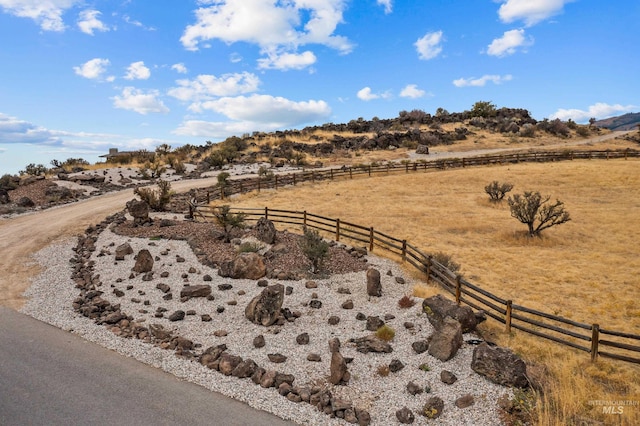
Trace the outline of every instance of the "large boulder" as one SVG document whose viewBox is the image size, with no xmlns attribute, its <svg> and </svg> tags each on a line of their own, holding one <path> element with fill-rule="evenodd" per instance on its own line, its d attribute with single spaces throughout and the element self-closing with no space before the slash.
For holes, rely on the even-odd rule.
<svg viewBox="0 0 640 426">
<path fill-rule="evenodd" d="M 358 352 L 365 353 L 373 352 L 374 353 L 391 353 L 393 349 L 390 344 L 377 337 L 373 335 L 360 338 L 350 339 L 351 342 L 356 344 L 356 349 Z"/>
<path fill-rule="evenodd" d="M 450 317 L 458 321 L 462 328 L 463 333 L 474 331 L 477 325 L 486 319 L 482 314 L 476 315 L 469 306 L 461 306 L 439 294 L 428 298 L 423 301 L 423 310 L 426 314 L 429 321 L 437 331 L 443 326 L 445 317 Z"/>
<path fill-rule="evenodd" d="M 30 207 L 34 207 L 35 205 L 34 201 L 31 198 L 24 196 L 19 199 L 18 200 L 16 203 L 19 207 L 26 207 L 26 208 Z"/>
<path fill-rule="evenodd" d="M 444 321 L 442 327 L 433 334 L 429 346 L 428 353 L 441 361 L 447 361 L 453 358 L 462 345 L 463 341 L 462 334 L 462 329 L 460 323 L 454 319 L 447 317 Z"/>
<path fill-rule="evenodd" d="M 339 351 L 332 352 L 330 367 L 330 371 L 329 382 L 335 385 L 348 383 L 350 379 L 350 374 L 347 369 L 347 365 L 344 358 Z"/>
<path fill-rule="evenodd" d="M 228 277 L 236 279 L 245 279 L 258 280 L 266 275 L 266 266 L 263 257 L 257 253 L 254 252 L 240 253 L 236 258 L 231 261 L 221 263 L 218 272 L 219 275 L 223 277 Z"/>
<path fill-rule="evenodd" d="M 284 286 L 281 284 L 275 284 L 265 288 L 262 292 L 251 300 L 245 309 L 245 317 L 254 323 L 265 326 L 269 326 L 275 323 L 279 317 L 284 297 Z"/>
<path fill-rule="evenodd" d="M 380 272 L 373 268 L 369 268 L 366 273 L 367 285 L 367 292 L 368 296 L 381 297 L 382 295 L 382 289 Z"/>
<path fill-rule="evenodd" d="M 135 199 L 132 199 L 125 204 L 129 213 L 133 218 L 135 224 L 142 224 L 146 223 L 150 221 L 149 215 L 150 207 L 148 203 L 144 201 L 140 201 Z"/>
<path fill-rule="evenodd" d="M 471 368 L 477 373 L 486 377 L 493 382 L 505 386 L 513 386 L 522 388 L 527 387 L 529 383 L 526 373 L 526 365 L 524 361 L 510 350 L 506 348 L 493 347 L 484 342 L 475 348 L 472 359 Z"/>
<path fill-rule="evenodd" d="M 271 221 L 263 217 L 258 220 L 258 221 L 255 227 L 257 234 L 257 238 L 261 241 L 267 244 L 274 244 L 276 240 L 276 229 L 272 221 Z"/>
<path fill-rule="evenodd" d="M 132 270 L 138 273 L 145 273 L 150 272 L 153 268 L 154 260 L 150 252 L 146 249 L 141 249 L 136 258 L 136 262 Z"/>
<path fill-rule="evenodd" d="M 134 253 L 133 249 L 129 243 L 125 242 L 117 247 L 115 251 L 115 261 L 124 260 L 126 255 L 132 254 Z"/>
</svg>

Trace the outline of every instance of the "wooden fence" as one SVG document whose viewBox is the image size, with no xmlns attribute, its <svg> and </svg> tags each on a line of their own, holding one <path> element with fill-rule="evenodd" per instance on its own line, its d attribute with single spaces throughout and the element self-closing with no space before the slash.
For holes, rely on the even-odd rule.
<svg viewBox="0 0 640 426">
<path fill-rule="evenodd" d="M 482 310 L 490 317 L 505 325 L 506 332 L 516 329 L 589 353 L 593 362 L 600 356 L 640 364 L 640 335 L 619 332 L 600 328 L 599 324 L 585 324 L 515 304 L 512 300 L 505 300 L 475 285 L 451 271 L 427 254 L 405 240 L 399 239 L 369 227 L 306 212 L 271 209 L 266 207 L 262 209 L 230 209 L 235 213 L 244 213 L 248 221 L 257 221 L 262 216 L 276 223 L 316 229 L 338 241 L 348 240 L 362 244 L 370 252 L 382 250 L 400 257 L 403 262 L 407 262 L 420 271 L 424 273 L 427 281 L 433 280 L 454 296 L 457 303 L 463 303 L 477 310 Z M 213 207 L 206 205 L 191 205 L 196 217 L 208 221 L 213 219 Z"/>
<path fill-rule="evenodd" d="M 578 159 L 615 159 L 640 158 L 640 151 L 627 149 L 625 150 L 588 151 L 567 151 L 531 152 L 472 157 L 466 158 L 453 158 L 429 161 L 390 163 L 379 165 L 374 164 L 317 170 L 307 170 L 285 174 L 274 174 L 267 177 L 261 176 L 230 180 L 222 187 L 218 185 L 198 191 L 195 198 L 198 203 L 209 202 L 213 199 L 223 199 L 229 195 L 267 189 L 276 189 L 301 183 L 375 176 L 396 173 L 405 173 L 477 166 L 511 164 L 525 162 L 543 162 L 564 161 Z"/>
</svg>

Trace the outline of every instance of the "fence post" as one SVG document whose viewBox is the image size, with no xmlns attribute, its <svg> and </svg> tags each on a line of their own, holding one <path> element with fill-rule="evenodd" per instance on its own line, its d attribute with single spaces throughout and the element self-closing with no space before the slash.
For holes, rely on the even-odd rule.
<svg viewBox="0 0 640 426">
<path fill-rule="evenodd" d="M 596 362 L 598 357 L 599 337 L 599 324 L 593 324 L 592 328 L 591 349 L 590 354 L 591 352 L 591 362 Z"/>
<path fill-rule="evenodd" d="M 333 180 L 334 178 L 333 173 L 333 169 L 330 169 L 330 179 Z"/>
<path fill-rule="evenodd" d="M 207 191 L 207 204 L 210 204 L 210 193 L 211 192 Z"/>
<path fill-rule="evenodd" d="M 369 247 L 369 251 L 373 251 L 374 247 L 374 228 L 372 227 L 370 227 L 370 236 Z"/>
<path fill-rule="evenodd" d="M 457 305 L 460 305 L 461 291 L 461 276 L 457 274 L 456 279 L 455 297 Z"/>
<path fill-rule="evenodd" d="M 349 167 L 350 180 L 351 179 L 353 179 L 352 172 L 352 167 Z"/>
<path fill-rule="evenodd" d="M 274 189 L 278 190 L 277 189 L 278 183 L 278 175 L 273 176 L 275 177 L 275 182 L 274 186 L 275 184 Z"/>
<path fill-rule="evenodd" d="M 426 283 L 429 283 L 430 278 L 431 266 L 431 258 L 429 255 L 426 260 Z"/>
<path fill-rule="evenodd" d="M 465 168 L 465 159 L 463 156 L 462 161 L 462 167 Z"/>
<path fill-rule="evenodd" d="M 224 200 L 224 195 L 225 197 L 224 191 L 224 187 L 221 186 L 220 189 L 220 199 L 223 200 Z"/>
<path fill-rule="evenodd" d="M 306 228 L 307 222 L 307 214 L 306 209 L 303 213 L 303 224 Z"/>
<path fill-rule="evenodd" d="M 339 241 L 340 239 L 340 218 L 336 219 L 336 241 Z"/>
<path fill-rule="evenodd" d="M 311 172 L 312 179 L 312 183 L 315 183 L 315 174 L 313 170 Z"/>
<path fill-rule="evenodd" d="M 371 175 L 371 165 L 369 165 L 368 168 L 368 174 L 370 178 Z"/>
<path fill-rule="evenodd" d="M 293 185 L 296 186 L 296 173 L 294 173 L 293 176 Z"/>
<path fill-rule="evenodd" d="M 188 206 L 189 208 L 189 212 L 188 217 L 189 219 L 193 219 L 194 218 L 193 213 L 193 207 L 191 203 L 190 202 Z"/>
<path fill-rule="evenodd" d="M 405 164 L 406 173 L 410 172 L 409 171 L 409 164 L 408 162 L 406 163 Z"/>
<path fill-rule="evenodd" d="M 512 301 L 507 299 L 506 304 L 506 315 L 505 319 L 506 333 L 510 333 L 511 331 L 512 310 Z"/>
<path fill-rule="evenodd" d="M 258 182 L 257 189 L 259 193 L 261 189 L 261 178 L 258 178 Z"/>
<path fill-rule="evenodd" d="M 402 261 L 405 262 L 406 260 L 407 245 L 407 241 L 405 240 L 403 240 L 402 245 Z"/>
<path fill-rule="evenodd" d="M 268 219 L 268 207 L 265 207 L 265 219 Z"/>
<path fill-rule="evenodd" d="M 242 180 L 240 180 L 239 183 L 239 188 L 240 186 L 239 191 L 241 193 L 243 193 L 243 187 Z"/>
<path fill-rule="evenodd" d="M 390 167 L 388 163 L 387 162 L 386 169 L 388 175 L 390 172 Z"/>
</svg>

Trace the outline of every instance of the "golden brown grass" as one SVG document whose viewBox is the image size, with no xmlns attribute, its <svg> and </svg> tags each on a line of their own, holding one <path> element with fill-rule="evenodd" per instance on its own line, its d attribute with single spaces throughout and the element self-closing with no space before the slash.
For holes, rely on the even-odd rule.
<svg viewBox="0 0 640 426">
<path fill-rule="evenodd" d="M 265 207 L 307 211 L 375 228 L 385 233 L 407 240 L 427 253 L 442 251 L 462 265 L 461 272 L 467 279 L 503 298 L 512 300 L 518 304 L 586 323 L 598 323 L 604 328 L 635 333 L 640 329 L 640 289 L 637 284 L 640 273 L 640 219 L 640 160 L 631 159 L 525 164 L 415 173 L 301 185 L 295 188 L 246 195 L 232 199 L 234 207 Z M 640 368 L 620 362 L 602 361 L 591 365 L 589 356 L 520 332 L 504 335 L 503 326 L 490 322 L 484 328 L 485 333 L 516 350 L 529 360 L 547 365 L 550 374 L 547 390 L 539 405 L 538 424 L 569 424 L 584 416 L 611 423 L 612 415 L 602 414 L 601 407 L 589 405 L 592 400 L 640 400 Z M 494 179 L 514 183 L 513 193 L 534 190 L 564 201 L 573 219 L 566 224 L 544 231 L 542 238 L 530 239 L 524 235 L 525 227 L 510 216 L 507 204 L 491 204 L 482 188 Z M 625 424 L 640 424 L 640 407 L 628 407 L 624 415 L 615 418 Z M 429 295 L 430 287 L 417 286 L 415 296 Z"/>
</svg>

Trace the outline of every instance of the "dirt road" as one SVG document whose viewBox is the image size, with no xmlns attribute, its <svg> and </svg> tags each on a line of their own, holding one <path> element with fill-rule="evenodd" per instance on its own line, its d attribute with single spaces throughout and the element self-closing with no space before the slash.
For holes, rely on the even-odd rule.
<svg viewBox="0 0 640 426">
<path fill-rule="evenodd" d="M 123 209 L 126 202 L 134 198 L 133 189 L 128 189 L 27 215 L 0 220 L 0 290 L 0 304 L 15 309 L 20 309 L 25 301 L 21 294 L 30 286 L 30 279 L 41 271 L 30 259 L 30 255 L 54 242 L 81 234 L 87 227 L 100 221 L 105 217 Z M 218 180 L 210 177 L 209 179 L 187 180 L 172 183 L 172 189 L 178 192 L 186 191 L 192 188 L 214 185 Z"/>
</svg>

